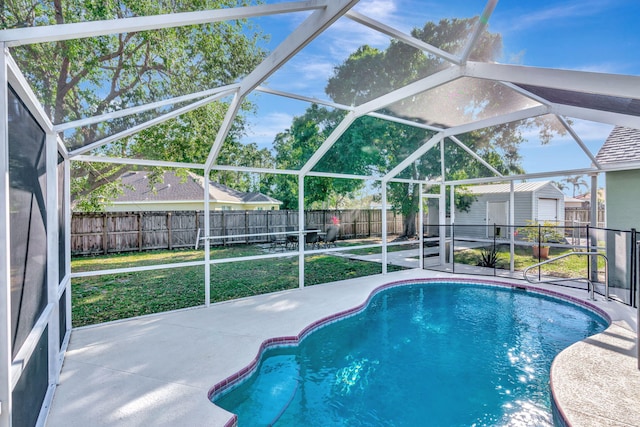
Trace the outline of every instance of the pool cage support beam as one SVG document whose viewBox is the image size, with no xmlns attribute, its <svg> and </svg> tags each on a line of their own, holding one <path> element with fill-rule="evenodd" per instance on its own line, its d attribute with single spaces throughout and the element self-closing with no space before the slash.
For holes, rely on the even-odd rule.
<svg viewBox="0 0 640 427">
<path fill-rule="evenodd" d="M 45 145 L 46 161 L 46 217 L 47 225 L 46 229 L 47 251 L 47 295 L 48 303 L 52 308 L 49 315 L 48 324 L 48 386 L 42 410 L 47 411 L 51 404 L 60 372 L 59 357 L 60 327 L 59 299 L 58 295 L 59 279 L 59 250 L 58 241 L 59 237 L 58 202 L 58 179 L 57 168 L 58 152 L 57 135 L 49 128 L 46 135 Z"/>
<path fill-rule="evenodd" d="M 440 264 L 444 266 L 446 263 L 446 186 L 445 181 L 446 177 L 445 154 L 445 138 L 440 138 L 440 155 L 441 177 L 440 189 L 439 212 L 439 248 Z"/>
<path fill-rule="evenodd" d="M 0 282 L 4 285 L 0 294 L 0 418 L 0 427 L 9 427 L 11 423 L 10 419 L 12 402 L 11 371 L 12 354 L 11 343 L 11 322 L 10 251 L 9 176 L 8 122 L 8 99 L 7 52 L 4 43 L 0 42 L 0 171 L 0 194 L 2 198 L 0 206 Z"/>
<path fill-rule="evenodd" d="M 597 251 L 597 237 L 595 234 L 595 230 L 597 226 L 598 205 L 597 196 L 597 174 L 591 174 L 591 188 L 590 219 L 590 224 L 591 228 L 590 233 L 594 236 L 592 237 L 588 235 L 587 238 L 591 246 L 588 251 Z M 589 274 L 591 281 L 597 281 L 598 277 L 598 260 L 597 256 L 591 256 L 591 270 Z"/>
<path fill-rule="evenodd" d="M 203 192 L 204 196 L 204 210 L 203 208 L 204 216 L 204 241 L 203 245 L 204 253 L 205 269 L 204 273 L 205 299 L 204 303 L 206 307 L 210 307 L 211 281 L 210 247 L 211 242 L 210 235 L 210 199 L 209 182 L 210 168 L 205 168 L 203 184 L 204 190 Z"/>
<path fill-rule="evenodd" d="M 473 49 L 476 45 L 482 33 L 488 24 L 488 22 L 499 0 L 488 0 L 483 11 L 478 20 L 472 34 L 467 43 L 465 47 L 461 56 L 462 62 L 466 63 Z"/>
<path fill-rule="evenodd" d="M 383 181 L 381 183 L 381 204 L 382 214 L 381 216 L 382 224 L 382 274 L 387 274 L 387 221 L 387 182 Z"/>
<path fill-rule="evenodd" d="M 299 280 L 299 288 L 302 289 L 305 285 L 305 263 L 304 265 L 305 258 L 304 254 L 305 246 L 305 235 L 303 234 L 304 226 L 304 215 L 305 211 L 304 198 L 304 174 L 300 173 L 298 177 L 298 260 L 299 272 L 298 270 Z"/>
<path fill-rule="evenodd" d="M 419 268 L 424 270 L 424 204 L 423 189 L 423 185 L 421 182 L 419 185 L 419 221 L 418 228 L 419 250 L 420 255 L 419 258 Z"/>
<path fill-rule="evenodd" d="M 455 252 L 454 253 L 455 236 L 454 232 L 455 214 L 455 186 L 450 184 L 450 222 L 451 238 L 451 242 L 449 250 L 449 259 L 453 269 Z"/>
<path fill-rule="evenodd" d="M 510 252 L 510 265 L 509 270 L 512 274 L 515 270 L 515 258 L 514 260 L 515 245 L 515 184 L 513 180 L 510 183 L 509 208 L 509 223 L 510 225 L 509 230 Z"/>
</svg>

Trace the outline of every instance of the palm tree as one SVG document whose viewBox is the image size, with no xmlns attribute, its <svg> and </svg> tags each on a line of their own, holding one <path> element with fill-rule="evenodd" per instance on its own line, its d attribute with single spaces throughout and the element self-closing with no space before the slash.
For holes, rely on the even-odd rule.
<svg viewBox="0 0 640 427">
<path fill-rule="evenodd" d="M 561 191 L 563 191 L 568 188 L 565 182 L 563 181 L 552 181 L 553 184 Z"/>
<path fill-rule="evenodd" d="M 573 198 L 574 196 L 575 198 L 577 189 L 579 191 L 581 187 L 588 188 L 588 185 L 582 175 L 577 175 L 575 176 L 571 176 L 564 179 L 565 182 L 572 185 L 573 187 Z"/>
</svg>

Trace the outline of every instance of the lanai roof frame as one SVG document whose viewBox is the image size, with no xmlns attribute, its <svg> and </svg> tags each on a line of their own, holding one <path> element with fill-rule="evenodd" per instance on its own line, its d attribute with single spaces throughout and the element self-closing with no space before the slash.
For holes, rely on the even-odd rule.
<svg viewBox="0 0 640 427">
<path fill-rule="evenodd" d="M 113 20 L 96 23 L 65 24 L 53 29 L 46 27 L 25 28 L 3 31 L 0 38 L 9 47 L 29 43 L 59 40 L 125 31 L 166 27 L 242 17 L 290 12 L 304 10 L 315 10 L 314 15 L 324 15 L 326 21 L 308 32 L 302 42 L 294 43 L 300 34 L 295 34 L 279 46 L 280 51 L 270 55 L 274 57 L 285 53 L 280 65 L 341 14 L 379 31 L 388 33 L 402 41 L 439 55 L 451 64 L 451 68 L 438 77 L 430 76 L 422 80 L 427 86 L 417 83 L 390 93 L 370 102 L 368 106 L 348 107 L 357 116 L 365 114 L 396 121 L 403 120 L 376 113 L 377 107 L 387 105 L 389 98 L 397 100 L 414 95 L 418 91 L 437 86 L 461 77 L 471 77 L 492 80 L 502 83 L 537 101 L 546 101 L 526 89 L 543 84 L 552 90 L 584 91 L 606 97 L 633 97 L 640 98 L 637 88 L 638 77 L 517 66 L 468 62 L 465 56 L 455 56 L 420 42 L 360 13 L 348 10 L 358 1 L 335 3 L 335 13 L 323 12 L 328 3 L 308 1 L 209 11 L 205 17 L 199 16 L 196 21 L 194 12 Z M 260 76 L 245 79 L 227 92 L 220 88 L 209 89 L 209 93 L 235 93 L 235 99 L 209 155 L 205 167 L 215 168 L 215 158 L 241 99 L 251 89 L 270 91 L 260 87 L 260 82 L 278 67 L 269 64 L 274 61 L 268 57 L 261 66 L 264 71 L 253 73 Z M 559 116 L 572 114 L 579 118 L 594 119 L 594 114 L 587 108 L 545 102 L 546 110 Z M 637 118 L 618 112 L 599 112 L 601 121 L 617 125 L 629 126 L 637 123 Z M 92 148 L 106 144 L 119 138 L 115 136 L 71 152 L 71 158 L 83 154 L 82 161 L 90 161 L 92 157 L 83 155 Z M 488 1 L 477 28 L 484 28 L 497 1 Z M 595 161 L 594 155 L 584 147 L 576 133 L 566 124 L 570 133 L 590 158 Z M 53 127 L 58 132 L 85 122 L 59 124 Z M 446 129 L 446 135 L 456 136 L 465 129 Z M 148 126 L 181 114 L 177 112 L 165 117 L 160 117 Z M 475 39 L 471 38 L 465 50 L 467 56 Z M 122 133 L 121 137 L 126 137 L 137 130 Z M 207 100 L 201 100 L 191 108 L 204 104 Z M 304 168 L 304 172 L 310 173 L 310 164 Z M 299 26 L 297 31 L 302 32 L 301 28 L 310 26 L 306 24 Z M 543 111 L 532 111 L 531 118 Z M 153 104 L 137 108 L 153 108 Z M 599 166 L 594 162 L 596 173 Z M 211 101 L 219 98 L 212 96 Z M 320 151 L 326 151 L 327 145 Z M 406 125 L 412 122 L 403 121 Z M 94 121 L 100 118 L 88 119 Z M 434 130 L 439 128 L 430 126 Z"/>
</svg>

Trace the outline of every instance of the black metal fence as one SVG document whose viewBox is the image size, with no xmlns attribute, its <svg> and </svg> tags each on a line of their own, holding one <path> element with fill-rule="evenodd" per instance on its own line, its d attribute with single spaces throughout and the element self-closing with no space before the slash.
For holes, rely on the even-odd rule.
<svg viewBox="0 0 640 427">
<path fill-rule="evenodd" d="M 639 281 L 638 238 L 635 230 L 619 230 L 589 226 L 513 225 L 448 225 L 434 227 L 430 226 L 430 234 L 425 240 L 423 257 L 425 269 L 489 276 L 523 278 L 523 272 L 528 267 L 553 258 L 561 258 L 530 270 L 529 277 L 554 283 L 558 285 L 587 290 L 590 282 L 594 284 L 596 293 L 604 294 L 607 281 L 610 297 L 632 306 L 637 307 L 637 292 Z M 444 234 L 444 248 L 440 239 L 440 234 Z"/>
</svg>

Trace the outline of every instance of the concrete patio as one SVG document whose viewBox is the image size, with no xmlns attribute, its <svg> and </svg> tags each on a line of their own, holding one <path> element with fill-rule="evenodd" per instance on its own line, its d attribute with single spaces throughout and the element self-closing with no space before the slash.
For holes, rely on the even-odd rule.
<svg viewBox="0 0 640 427">
<path fill-rule="evenodd" d="M 413 269 L 390 274 L 331 283 L 215 304 L 207 308 L 195 308 L 74 329 L 58 386 L 46 425 L 50 427 L 99 426 L 223 426 L 230 422 L 232 415 L 211 403 L 207 397 L 211 387 L 250 364 L 256 356 L 262 342 L 269 338 L 298 335 L 309 324 L 336 313 L 362 304 L 374 289 L 389 282 L 425 278 L 479 278 Z M 562 410 L 573 426 L 640 425 L 640 372 L 636 369 L 635 310 L 614 302 L 604 302 L 601 297 L 593 304 L 607 311 L 613 320 L 612 326 L 603 333 L 570 347 L 558 356 L 552 368 L 553 389 Z M 586 298 L 586 291 L 550 288 L 581 300 Z M 522 281 L 500 278 L 498 281 L 524 285 Z"/>
</svg>

